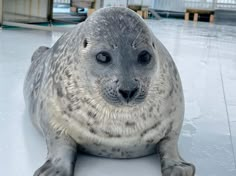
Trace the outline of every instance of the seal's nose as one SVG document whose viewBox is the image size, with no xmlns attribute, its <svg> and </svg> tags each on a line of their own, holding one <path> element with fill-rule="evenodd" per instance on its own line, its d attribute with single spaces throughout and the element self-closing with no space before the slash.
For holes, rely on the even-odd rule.
<svg viewBox="0 0 236 176">
<path fill-rule="evenodd" d="M 129 90 L 119 89 L 118 91 L 122 98 L 128 103 L 129 102 L 134 98 L 138 91 L 138 87 L 136 87 L 134 88 Z"/>
</svg>

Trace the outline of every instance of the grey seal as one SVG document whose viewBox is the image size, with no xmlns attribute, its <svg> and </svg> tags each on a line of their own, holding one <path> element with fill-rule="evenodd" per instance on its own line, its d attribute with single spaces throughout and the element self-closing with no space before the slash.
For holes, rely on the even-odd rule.
<svg viewBox="0 0 236 176">
<path fill-rule="evenodd" d="M 177 144 L 184 116 L 184 100 L 181 82 L 176 66 L 168 52 L 143 21 L 135 12 L 125 8 L 112 7 L 98 10 L 84 22 L 78 25 L 70 32 L 64 34 L 51 48 L 41 47 L 33 54 L 31 65 L 26 77 L 24 85 L 24 94 L 26 105 L 33 123 L 46 139 L 48 154 L 46 163 L 35 172 L 34 176 L 73 176 L 77 152 L 79 151 L 98 156 L 113 158 L 137 158 L 159 152 L 160 154 L 162 172 L 163 176 L 193 176 L 196 168 L 191 164 L 184 161 L 179 154 Z"/>
</svg>

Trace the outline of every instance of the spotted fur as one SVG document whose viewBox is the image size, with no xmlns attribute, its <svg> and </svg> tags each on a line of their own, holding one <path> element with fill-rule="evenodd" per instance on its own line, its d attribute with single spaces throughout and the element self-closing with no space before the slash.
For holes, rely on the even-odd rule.
<svg viewBox="0 0 236 176">
<path fill-rule="evenodd" d="M 173 167 L 171 160 L 178 160 L 177 166 L 182 167 L 183 161 L 172 147 L 177 146 L 177 141 L 180 131 L 183 119 L 184 111 L 184 100 L 180 78 L 176 67 L 171 57 L 165 48 L 155 37 L 140 17 L 130 10 L 122 8 L 106 8 L 96 12 L 84 22 L 80 24 L 70 32 L 65 34 L 57 41 L 53 47 L 48 49 L 44 47 L 36 51 L 26 78 L 24 88 L 25 100 L 34 124 L 44 135 L 47 141 L 50 160 L 43 165 L 58 168 L 62 159 L 54 159 L 58 155 L 64 155 L 69 153 L 67 161 L 74 161 L 74 151 L 77 144 L 81 151 L 91 154 L 105 157 L 116 158 L 131 158 L 145 156 L 157 152 L 157 144 L 160 144 L 161 159 L 163 167 L 163 174 L 166 176 L 170 173 L 178 173 L 174 170 L 170 171 Z M 109 48 L 113 52 L 122 54 L 124 46 L 128 46 L 133 50 L 144 47 L 149 46 L 149 50 L 153 53 L 153 65 L 155 66 L 149 74 L 140 76 L 140 90 L 137 102 L 128 106 L 124 106 L 115 99 L 110 102 L 106 101 L 102 95 L 109 93 L 109 96 L 117 96 L 115 92 L 105 84 L 116 81 L 116 78 L 108 76 L 109 73 L 102 72 L 98 76 L 94 70 L 95 64 L 89 64 L 87 56 L 91 49 L 95 47 L 96 42 L 99 42 L 101 46 Z M 52 173 L 68 175 L 72 174 L 71 170 L 63 170 L 63 166 L 61 170 L 52 169 Z M 187 176 L 191 176 L 195 173 L 193 167 L 188 169 Z M 44 172 L 41 168 L 35 174 Z M 91 74 L 96 75 L 96 81 L 94 80 Z M 60 148 L 60 153 L 53 149 Z"/>
</svg>

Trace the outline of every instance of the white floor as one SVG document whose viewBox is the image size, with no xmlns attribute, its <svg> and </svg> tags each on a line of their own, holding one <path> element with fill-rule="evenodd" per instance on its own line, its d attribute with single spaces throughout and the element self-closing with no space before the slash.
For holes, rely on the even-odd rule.
<svg viewBox="0 0 236 176">
<path fill-rule="evenodd" d="M 186 160 L 195 164 L 197 168 L 197 176 L 236 176 L 236 164 L 235 160 L 236 148 L 236 36 L 236 27 L 222 26 L 218 26 L 207 23 L 201 23 L 185 22 L 181 20 L 172 20 L 150 21 L 146 22 L 156 35 L 164 44 L 168 49 L 176 62 L 181 76 L 184 89 L 186 104 L 186 112 L 185 119 L 179 143 L 181 153 Z M 32 176 L 34 171 L 45 161 L 46 153 L 46 146 L 43 139 L 32 126 L 25 112 L 25 107 L 22 93 L 23 81 L 30 63 L 30 59 L 33 52 L 38 46 L 43 45 L 50 46 L 60 37 L 61 33 L 19 29 L 10 29 L 0 31 L 0 176 Z M 126 160 L 116 160 L 106 159 L 83 155 L 79 155 L 75 175 L 84 176 L 160 176 L 160 165 L 158 157 L 155 155 L 138 159 Z"/>
</svg>

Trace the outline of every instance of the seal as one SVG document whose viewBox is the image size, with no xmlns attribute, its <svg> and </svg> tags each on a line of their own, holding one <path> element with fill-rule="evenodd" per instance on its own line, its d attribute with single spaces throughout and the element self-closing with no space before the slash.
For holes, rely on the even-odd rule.
<svg viewBox="0 0 236 176">
<path fill-rule="evenodd" d="M 78 25 L 70 32 L 64 34 L 51 48 L 41 47 L 33 54 L 32 62 L 24 83 L 24 94 L 26 105 L 33 123 L 46 139 L 48 154 L 46 163 L 35 172 L 34 176 L 73 176 L 76 155 L 78 151 L 102 157 L 117 158 L 137 158 L 159 152 L 161 161 L 162 175 L 167 176 L 193 176 L 196 168 L 191 164 L 186 162 L 180 157 L 177 144 L 184 116 L 184 100 L 180 77 L 176 67 L 169 53 L 144 22 L 135 12 L 125 8 L 112 7 L 98 10 L 84 22 Z"/>
</svg>

